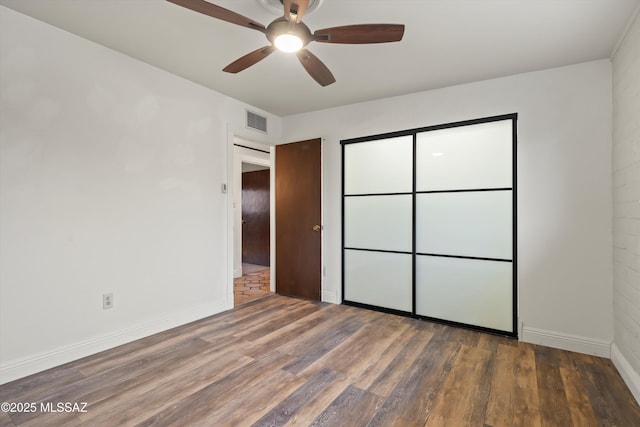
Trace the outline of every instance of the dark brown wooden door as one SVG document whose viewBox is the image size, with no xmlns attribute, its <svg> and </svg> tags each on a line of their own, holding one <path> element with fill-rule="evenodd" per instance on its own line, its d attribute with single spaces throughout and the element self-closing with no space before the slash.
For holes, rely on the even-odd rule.
<svg viewBox="0 0 640 427">
<path fill-rule="evenodd" d="M 270 264 L 270 170 L 262 170 L 242 173 L 242 262 L 267 266 Z"/>
<path fill-rule="evenodd" d="M 276 146 L 276 182 L 275 186 L 276 196 L 276 292 L 280 294 L 314 300 L 320 300 L 321 292 L 321 139 L 304 141 Z"/>
</svg>

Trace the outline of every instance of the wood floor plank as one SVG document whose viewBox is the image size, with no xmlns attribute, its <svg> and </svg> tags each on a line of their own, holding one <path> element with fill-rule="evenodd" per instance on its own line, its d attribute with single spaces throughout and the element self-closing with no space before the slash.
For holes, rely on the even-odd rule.
<svg viewBox="0 0 640 427">
<path fill-rule="evenodd" d="M 475 425 L 481 425 L 485 418 L 494 366 L 494 360 L 491 352 L 474 348 L 463 344 L 458 356 L 442 386 L 443 392 L 439 393 L 434 402 L 433 409 L 429 412 L 426 426 Z"/>
<path fill-rule="evenodd" d="M 73 366 L 69 364 L 44 371 L 0 386 L 0 402 L 31 402 L 36 400 L 40 397 L 54 393 L 58 389 L 86 378 Z"/>
<path fill-rule="evenodd" d="M 398 317 L 390 319 L 376 320 L 362 327 L 299 373 L 303 376 L 310 376 L 325 368 L 339 372 L 348 377 L 355 377 L 362 373 L 374 361 L 379 359 L 381 354 L 394 340 L 398 336 L 410 326 L 405 318 Z"/>
<path fill-rule="evenodd" d="M 104 372 L 112 367 L 119 367 L 132 355 L 138 356 L 155 352 L 159 348 L 167 347 L 173 343 L 185 341 L 198 335 L 198 332 L 210 329 L 212 324 L 216 324 L 216 315 L 208 318 L 202 319 L 177 327 L 107 350 L 96 355 L 90 356 L 71 363 L 69 365 L 80 371 L 89 374 L 97 372 Z"/>
<path fill-rule="evenodd" d="M 529 426 L 640 426 L 640 408 L 610 360 L 543 347 L 474 331 L 347 306 L 317 303 L 271 294 L 228 311 L 0 386 L 0 402 L 88 402 L 87 413 L 0 413 L 0 427 L 143 426 L 149 425 L 256 426 L 362 425 L 392 427 L 414 427 L 426 425 Z"/>
<path fill-rule="evenodd" d="M 610 368 L 612 362 L 608 361 L 604 364 L 594 360 L 594 362 L 589 363 L 581 362 L 576 364 L 581 375 L 594 412 L 598 420 L 601 425 L 622 426 L 640 425 L 637 420 L 640 419 L 640 407 L 629 392 L 618 372 Z"/>
<path fill-rule="evenodd" d="M 393 371 L 400 371 L 397 369 L 393 369 L 390 365 L 401 352 L 408 353 L 414 348 L 415 354 L 410 363 L 412 363 L 419 351 L 416 347 L 414 339 L 418 332 L 416 328 L 411 325 L 395 338 L 383 351 L 379 352 L 379 357 L 371 361 L 367 368 L 356 377 L 353 381 L 354 386 L 364 389 L 386 398 L 395 385 L 389 389 L 387 393 L 372 391 L 372 384 L 382 375 L 386 372 Z M 426 344 L 427 340 L 422 342 Z"/>
<path fill-rule="evenodd" d="M 221 337 L 239 334 L 251 328 L 264 325 L 276 315 L 280 314 L 283 308 L 275 304 L 264 310 L 261 310 L 253 314 L 238 319 L 228 320 L 214 328 L 210 328 L 207 332 L 201 335 L 202 340 L 215 341 Z M 288 310 L 294 310 L 299 306 L 305 302 L 297 300 L 295 304 L 289 303 L 286 305 Z"/>
<path fill-rule="evenodd" d="M 536 358 L 536 365 L 537 385 L 539 396 L 540 412 L 541 416 L 542 426 L 572 426 L 572 419 L 562 380 L 558 366 L 550 365 L 541 361 Z"/>
<path fill-rule="evenodd" d="M 216 401 L 216 409 L 201 417 L 195 422 L 183 423 L 184 427 L 201 426 L 205 427 L 226 425 L 233 426 L 249 426 L 270 411 L 281 401 L 290 395 L 307 380 L 282 370 L 278 369 L 260 377 L 259 381 L 253 382 L 252 393 L 236 393 L 234 398 L 221 405 Z"/>
<path fill-rule="evenodd" d="M 350 383 L 346 378 L 339 376 L 325 388 L 314 398 L 289 419 L 285 426 L 302 426 L 307 427 L 318 418 L 318 417 L 331 403 L 349 387 Z"/>
<path fill-rule="evenodd" d="M 448 329 L 448 339 L 459 343 L 466 346 L 473 347 L 477 347 L 479 342 L 480 338 L 483 334 L 479 332 L 467 329 L 460 328 Z"/>
<path fill-rule="evenodd" d="M 353 320 L 344 323 L 334 330 L 327 333 L 329 334 L 320 341 L 317 336 L 311 342 L 307 342 L 306 350 L 296 352 L 301 355 L 283 369 L 292 373 L 297 374 L 340 344 L 345 340 L 351 336 L 358 330 L 363 327 L 363 323 L 357 320 Z"/>
<path fill-rule="evenodd" d="M 311 427 L 326 426 L 328 427 L 333 426 L 339 427 L 348 426 L 366 426 L 376 411 L 382 399 L 382 398 L 359 388 L 349 385 L 318 417 L 314 422 L 310 424 Z"/>
<path fill-rule="evenodd" d="M 530 345 L 534 351 L 536 356 L 536 362 L 539 363 L 551 366 L 560 367 L 574 367 L 574 360 L 569 352 L 549 347 L 537 345 Z"/>
<path fill-rule="evenodd" d="M 535 353 L 530 345 L 523 343 L 516 348 L 518 353 L 515 359 L 514 374 L 515 389 L 513 397 L 515 417 L 512 424 L 513 426 L 524 427 L 537 427 L 542 425 L 540 413 L 539 393 L 537 385 L 536 364 Z"/>
<path fill-rule="evenodd" d="M 321 309 L 299 319 L 293 321 L 277 330 L 266 334 L 253 340 L 248 344 L 243 353 L 248 356 L 253 357 L 266 351 L 270 351 L 277 348 L 279 352 L 295 354 L 295 352 L 291 351 L 291 344 L 303 341 L 309 337 L 312 340 L 317 340 L 317 335 L 320 329 L 330 330 L 340 323 L 340 321 L 345 322 L 353 318 L 355 314 L 346 315 L 337 310 L 338 305 L 329 304 L 321 306 Z"/>
<path fill-rule="evenodd" d="M 291 360 L 291 356 L 274 353 L 269 357 L 257 361 L 231 373 L 177 402 L 152 416 L 138 425 L 140 426 L 193 425 L 208 416 L 218 408 L 233 400 L 237 396 L 244 393 L 252 387 L 258 377 L 269 375 L 280 368 Z"/>
<path fill-rule="evenodd" d="M 497 351 L 498 346 L 502 345 L 503 346 L 517 347 L 519 342 L 515 339 L 508 337 L 498 336 L 491 334 L 480 333 L 477 342 L 475 346 L 476 348 L 492 351 Z"/>
<path fill-rule="evenodd" d="M 393 421 L 391 422 L 390 427 L 423 427 L 423 424 L 407 420 L 406 418 L 400 416 L 396 417 L 395 417 Z"/>
<path fill-rule="evenodd" d="M 76 369 L 85 376 L 89 376 L 99 374 L 103 374 L 113 369 L 118 369 L 130 363 L 134 363 L 142 357 L 153 357 L 173 346 L 180 347 L 186 342 L 195 337 L 197 335 L 193 331 L 189 331 L 182 334 L 178 334 L 174 336 L 168 337 L 164 340 L 148 345 L 133 352 L 122 352 L 116 356 L 114 355 L 108 358 L 92 359 L 78 365 Z M 206 329 L 206 326 L 201 327 Z"/>
<path fill-rule="evenodd" d="M 560 373 L 569 405 L 569 407 L 574 426 L 598 426 L 598 421 L 595 415 L 581 376 L 578 370 L 560 367 Z"/>
<path fill-rule="evenodd" d="M 384 397 L 389 396 L 403 378 L 408 370 L 415 362 L 418 356 L 423 352 L 425 347 L 429 342 L 433 335 L 431 331 L 418 331 L 414 330 L 415 334 L 411 338 L 403 337 L 406 340 L 404 344 L 397 343 L 393 348 L 399 348 L 400 350 L 395 356 L 386 369 L 382 370 L 376 369 L 378 375 L 367 389 L 371 392 Z M 357 380 L 356 385 L 363 383 Z"/>
<path fill-rule="evenodd" d="M 318 341 L 323 340 L 327 337 L 333 337 L 336 329 L 344 329 L 347 324 L 350 327 L 354 325 L 363 326 L 373 318 L 370 310 L 363 310 L 347 306 L 339 306 L 339 316 L 335 312 L 323 317 L 326 319 L 313 328 L 303 327 L 299 328 L 299 335 L 292 337 L 287 341 L 278 340 L 280 341 L 279 351 L 289 354 L 296 355 L 302 355 L 308 352 L 309 348 L 319 345 Z M 327 311 L 332 310 L 327 307 Z M 259 339 L 257 342 L 263 341 Z"/>
<path fill-rule="evenodd" d="M 514 399 L 516 389 L 514 381 L 516 359 L 518 355 L 518 351 L 516 347 L 499 344 L 495 349 L 495 360 L 491 382 L 490 391 L 485 420 L 485 424 L 492 426 L 507 426 L 512 424 L 515 418 Z"/>
<path fill-rule="evenodd" d="M 423 423 L 427 420 L 428 415 L 433 408 L 433 402 L 438 393 L 442 393 L 441 386 L 449 372 L 460 350 L 460 344 L 443 339 L 441 334 L 437 334 L 427 344 L 413 364 L 407 369 L 406 373 L 368 425 L 384 427 L 393 423 L 399 415 L 412 422 Z"/>
<path fill-rule="evenodd" d="M 181 364 L 168 365 L 165 370 L 154 372 L 153 376 L 129 389 L 111 390 L 107 388 L 103 392 L 110 393 L 109 397 L 89 395 L 84 398 L 91 403 L 91 411 L 78 417 L 84 423 L 96 425 L 103 424 L 105 419 L 113 425 L 134 425 L 165 409 L 172 404 L 180 401 L 225 376 L 249 365 L 253 360 L 233 352 L 214 351 L 212 352 L 202 352 L 196 360 L 188 360 Z M 227 366 L 225 370 L 220 370 L 220 364 Z"/>
<path fill-rule="evenodd" d="M 145 353 L 144 357 L 136 361 L 131 361 L 127 364 L 100 374 L 89 376 L 66 386 L 58 389 L 48 395 L 44 395 L 38 403 L 43 402 L 84 402 L 84 396 L 93 393 L 110 386 L 115 385 L 117 389 L 129 381 L 138 381 L 146 375 L 153 374 L 155 370 L 164 365 L 174 363 L 174 361 L 183 357 L 189 357 L 194 351 L 205 350 L 207 343 L 197 338 L 191 340 L 190 346 L 180 345 L 174 345 L 166 348 L 156 354 L 149 355 Z M 12 417 L 15 423 L 24 423 L 41 415 L 37 412 L 17 414 Z"/>
<path fill-rule="evenodd" d="M 290 342 L 292 338 L 297 338 L 306 333 L 311 333 L 320 327 L 337 324 L 337 322 L 346 320 L 355 317 L 356 313 L 352 313 L 348 314 L 340 310 L 341 306 L 330 304 L 320 304 L 318 311 L 311 313 L 304 317 L 292 321 L 288 324 L 282 326 L 279 330 L 273 331 L 260 337 L 256 337 L 254 342 L 261 344 L 271 344 L 275 342 L 282 344 Z"/>
<path fill-rule="evenodd" d="M 252 427 L 261 427 L 280 426 L 284 425 L 288 422 L 297 414 L 300 409 L 306 405 L 336 379 L 337 373 L 328 369 L 323 369 L 307 381 L 279 404 L 252 425 Z"/>
<path fill-rule="evenodd" d="M 15 425 L 12 420 L 9 414 L 5 412 L 0 412 L 0 427 L 15 427 Z"/>
<path fill-rule="evenodd" d="M 250 341 L 254 340 L 278 330 L 287 325 L 320 310 L 320 305 L 308 302 L 295 307 L 286 312 L 279 313 L 271 317 L 268 322 L 264 322 L 261 324 L 255 325 L 233 335 Z"/>
<path fill-rule="evenodd" d="M 269 313 L 279 312 L 284 307 L 288 307 L 299 304 L 301 300 L 291 300 L 272 294 L 270 294 L 262 298 L 244 303 L 231 310 L 220 313 L 210 318 L 216 326 L 232 326 L 256 319 L 268 317 Z"/>
</svg>

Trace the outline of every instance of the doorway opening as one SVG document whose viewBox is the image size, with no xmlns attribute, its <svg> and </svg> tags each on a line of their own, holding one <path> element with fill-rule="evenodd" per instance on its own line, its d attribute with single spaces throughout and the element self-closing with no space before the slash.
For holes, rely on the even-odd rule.
<svg viewBox="0 0 640 427">
<path fill-rule="evenodd" d="M 322 142 L 320 138 L 272 146 L 251 142 L 232 135 L 232 154 L 229 158 L 231 166 L 233 203 L 228 204 L 232 227 L 228 240 L 230 275 L 227 301 L 234 306 L 250 300 L 244 297 L 236 298 L 235 283 L 253 283 L 244 290 L 260 299 L 267 287 L 255 283 L 269 281 L 269 292 L 318 301 L 322 301 L 322 195 L 321 152 Z M 243 165 L 246 172 L 268 168 L 269 178 L 269 262 L 248 261 L 243 264 L 243 231 L 247 224 L 246 219 L 243 225 L 242 204 L 242 185 Z M 264 266 L 256 267 L 268 263 L 269 271 L 265 271 Z"/>
<path fill-rule="evenodd" d="M 246 162 L 242 162 L 241 195 L 241 261 L 242 275 L 234 280 L 234 306 L 262 297 L 270 292 L 270 167 Z"/>
<path fill-rule="evenodd" d="M 272 207 L 272 181 L 271 152 L 270 147 L 249 143 L 243 140 L 234 140 L 234 231 L 233 296 L 234 306 L 259 298 L 273 291 L 271 283 L 273 258 L 273 248 L 272 226 L 274 211 Z"/>
</svg>

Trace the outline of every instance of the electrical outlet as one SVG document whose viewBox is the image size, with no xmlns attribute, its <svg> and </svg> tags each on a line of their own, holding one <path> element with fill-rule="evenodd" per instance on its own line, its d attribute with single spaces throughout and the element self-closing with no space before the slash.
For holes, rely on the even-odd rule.
<svg viewBox="0 0 640 427">
<path fill-rule="evenodd" d="M 103 309 L 108 309 L 113 308 L 113 293 L 105 293 L 107 294 L 103 294 Z"/>
</svg>

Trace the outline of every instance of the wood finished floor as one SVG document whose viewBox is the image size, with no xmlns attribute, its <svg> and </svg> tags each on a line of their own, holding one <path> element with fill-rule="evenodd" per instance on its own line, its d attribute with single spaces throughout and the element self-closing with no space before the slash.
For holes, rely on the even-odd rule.
<svg viewBox="0 0 640 427">
<path fill-rule="evenodd" d="M 87 402 L 87 413 L 0 413 L 0 426 L 285 426 L 496 426 L 640 426 L 640 409 L 609 360 L 522 343 L 501 337 L 345 306 L 316 303 L 271 294 L 226 312 L 22 379 L 0 386 L 0 402 Z"/>
</svg>

